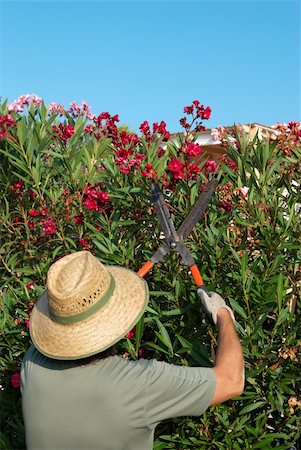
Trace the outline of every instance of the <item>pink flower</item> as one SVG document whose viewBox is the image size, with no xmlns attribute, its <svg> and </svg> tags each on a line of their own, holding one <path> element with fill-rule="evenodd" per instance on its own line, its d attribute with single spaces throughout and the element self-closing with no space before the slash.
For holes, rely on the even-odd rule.
<svg viewBox="0 0 301 450">
<path fill-rule="evenodd" d="M 12 387 L 16 389 L 20 388 L 20 372 L 15 372 L 17 373 L 12 374 L 10 378 L 11 380 Z"/>
<path fill-rule="evenodd" d="M 9 111 L 19 112 L 23 112 L 24 110 L 24 106 L 29 106 L 31 102 L 32 103 L 36 106 L 38 106 L 42 103 L 42 99 L 35 94 L 24 94 L 26 95 L 21 95 L 18 99 L 13 101 L 8 107 Z"/>
<path fill-rule="evenodd" d="M 240 192 L 244 198 L 246 198 L 248 193 L 249 188 L 245 186 L 241 188 L 240 187 Z"/>
<path fill-rule="evenodd" d="M 208 160 L 207 162 L 206 160 L 205 166 L 205 170 L 208 172 L 216 172 L 217 168 L 216 162 L 213 160 Z"/>
<path fill-rule="evenodd" d="M 26 287 L 29 291 L 29 289 L 34 290 L 35 288 L 35 283 L 36 282 L 32 281 L 30 283 L 26 285 Z"/>
<path fill-rule="evenodd" d="M 64 106 L 58 103 L 53 102 L 51 103 L 50 103 L 48 107 L 49 111 L 50 114 L 54 114 L 59 113 L 61 115 L 65 114 L 64 113 Z"/>
<path fill-rule="evenodd" d="M 70 108 L 68 109 L 68 113 L 72 115 L 75 119 L 76 118 L 80 116 L 85 116 L 87 119 L 92 120 L 94 116 L 93 115 L 91 112 L 91 109 L 87 102 L 83 101 L 82 101 L 81 105 L 79 105 L 75 102 L 73 102 L 70 104 Z"/>
<path fill-rule="evenodd" d="M 26 328 L 29 329 L 30 327 L 30 319 L 25 319 Z"/>
</svg>

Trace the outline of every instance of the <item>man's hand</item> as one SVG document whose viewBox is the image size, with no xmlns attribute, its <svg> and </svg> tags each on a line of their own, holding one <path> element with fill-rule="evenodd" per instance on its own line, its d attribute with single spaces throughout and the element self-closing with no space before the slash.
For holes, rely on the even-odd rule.
<svg viewBox="0 0 301 450">
<path fill-rule="evenodd" d="M 229 311 L 231 317 L 234 323 L 235 320 L 234 315 L 232 309 L 228 306 L 226 304 L 223 298 L 218 294 L 214 292 L 209 292 L 209 296 L 203 288 L 198 288 L 197 293 L 201 301 L 204 310 L 209 317 L 211 317 L 215 325 L 217 324 L 217 315 L 218 311 L 222 308 L 224 308 Z"/>
</svg>

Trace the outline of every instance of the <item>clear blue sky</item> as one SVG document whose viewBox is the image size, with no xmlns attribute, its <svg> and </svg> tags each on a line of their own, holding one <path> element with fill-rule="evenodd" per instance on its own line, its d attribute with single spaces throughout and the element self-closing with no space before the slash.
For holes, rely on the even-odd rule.
<svg viewBox="0 0 301 450">
<path fill-rule="evenodd" d="M 20 94 L 35 93 L 43 98 L 46 103 L 58 102 L 68 106 L 73 101 L 87 101 L 96 115 L 105 110 L 118 116 L 135 131 L 145 119 L 151 122 L 165 120 L 170 132 L 181 130 L 178 121 L 183 115 L 183 108 L 195 99 L 212 108 L 212 118 L 204 124 L 209 127 L 255 122 L 269 125 L 277 122 L 300 121 L 300 1 L 201 1 L 142 1 L 26 1 L 0 0 L 0 41 L 1 45 L 0 96 L 13 102 Z"/>
</svg>

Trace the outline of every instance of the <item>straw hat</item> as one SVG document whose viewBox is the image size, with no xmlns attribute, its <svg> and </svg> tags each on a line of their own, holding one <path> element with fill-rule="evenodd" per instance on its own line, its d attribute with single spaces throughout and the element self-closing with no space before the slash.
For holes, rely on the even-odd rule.
<svg viewBox="0 0 301 450">
<path fill-rule="evenodd" d="M 146 282 L 134 272 L 124 268 L 115 266 L 105 266 L 88 251 L 81 251 L 66 256 L 56 262 L 50 267 L 47 277 L 47 289 L 42 295 L 32 310 L 30 332 L 33 343 L 40 352 L 49 357 L 57 359 L 77 359 L 89 356 L 105 350 L 121 339 L 129 332 L 142 316 L 148 301 L 148 290 Z"/>
</svg>

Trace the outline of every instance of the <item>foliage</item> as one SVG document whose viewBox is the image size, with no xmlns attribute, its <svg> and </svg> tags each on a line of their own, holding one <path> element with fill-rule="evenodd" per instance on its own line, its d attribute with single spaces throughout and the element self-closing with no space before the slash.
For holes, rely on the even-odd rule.
<svg viewBox="0 0 301 450">
<path fill-rule="evenodd" d="M 0 238 L 1 302 L 0 330 L 1 414 L 0 447 L 4 449 L 24 448 L 24 441 L 18 375 L 22 358 L 29 345 L 30 310 L 45 287 L 47 270 L 54 260 L 70 252 L 88 248 L 104 263 L 122 265 L 137 271 L 160 245 L 160 228 L 153 212 L 150 196 L 150 183 L 153 178 L 160 182 L 172 215 L 177 226 L 183 221 L 204 186 L 213 175 L 217 176 L 219 184 L 208 210 L 186 241 L 199 266 L 208 289 L 217 291 L 228 300 L 236 315 L 238 333 L 243 344 L 246 368 L 246 391 L 234 400 L 211 408 L 200 418 L 180 418 L 164 422 L 157 429 L 154 449 L 242 449 L 271 448 L 288 449 L 300 439 L 300 412 L 301 404 L 299 359 L 301 351 L 300 330 L 301 236 L 300 213 L 300 128 L 296 123 L 286 137 L 282 131 L 270 140 L 260 140 L 257 135 L 252 141 L 236 127 L 233 136 L 224 136 L 226 155 L 220 161 L 205 161 L 196 139 L 211 111 L 196 101 L 184 110 L 188 118 L 180 119 L 185 132 L 176 137 L 169 134 L 163 121 L 150 127 L 146 121 L 140 126 L 141 136 L 117 127 L 118 117 L 105 113 L 94 117 L 86 104 L 72 106 L 68 112 L 58 104 L 45 105 L 38 97 L 24 97 L 18 102 L 0 105 L 0 150 L 1 154 L 0 185 L 1 234 Z M 212 365 L 212 350 L 210 343 L 216 344 L 216 330 L 202 317 L 192 279 L 173 253 L 147 275 L 151 296 L 145 316 L 120 344 L 118 350 L 126 358 L 152 357 L 187 366 Z"/>
</svg>

